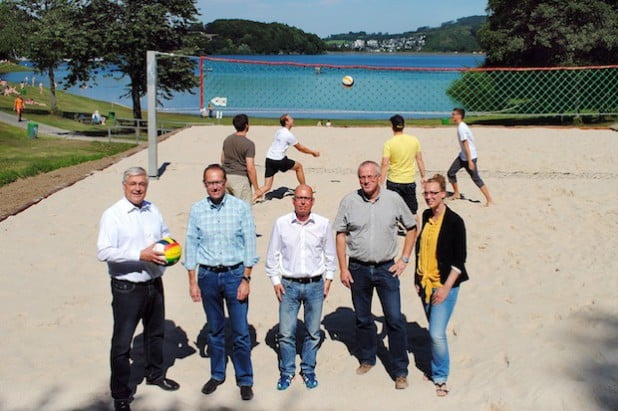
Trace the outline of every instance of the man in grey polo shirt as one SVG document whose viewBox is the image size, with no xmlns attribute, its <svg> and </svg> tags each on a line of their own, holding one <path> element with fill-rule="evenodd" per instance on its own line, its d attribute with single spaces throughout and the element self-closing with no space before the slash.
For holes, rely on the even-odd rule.
<svg viewBox="0 0 618 411">
<path fill-rule="evenodd" d="M 341 282 L 351 290 L 352 300 L 355 311 L 358 346 L 357 355 L 360 363 L 356 374 L 365 374 L 376 364 L 377 332 L 371 311 L 373 292 L 375 287 L 383 309 L 392 363 L 390 367 L 397 389 L 405 389 L 408 385 L 407 379 L 409 360 L 407 350 L 406 324 L 401 309 L 399 277 L 407 266 L 416 238 L 416 225 L 415 218 L 401 197 L 396 192 L 380 189 L 380 166 L 372 161 L 365 161 L 358 167 L 358 174 L 360 189 L 349 194 L 341 201 L 334 225 L 336 233 L 336 246 L 341 275 Z M 401 257 L 395 261 L 397 253 L 397 237 L 398 221 L 407 229 Z M 346 259 L 346 245 L 349 259 Z"/>
</svg>

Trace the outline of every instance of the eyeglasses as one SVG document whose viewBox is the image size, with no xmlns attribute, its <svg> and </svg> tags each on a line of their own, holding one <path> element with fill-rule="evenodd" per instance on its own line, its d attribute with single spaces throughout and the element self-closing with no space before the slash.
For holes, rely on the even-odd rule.
<svg viewBox="0 0 618 411">
<path fill-rule="evenodd" d="M 129 181 L 131 182 L 127 182 L 123 183 L 127 186 L 132 187 L 138 186 L 141 187 L 147 187 L 148 185 L 148 183 L 147 182 L 143 182 Z"/>
<path fill-rule="evenodd" d="M 299 196 L 293 196 L 294 200 L 301 201 L 312 201 L 313 199 L 313 197 Z"/>
<path fill-rule="evenodd" d="M 225 183 L 224 179 L 219 181 L 204 181 L 204 182 L 208 187 L 219 186 L 223 186 Z"/>
<path fill-rule="evenodd" d="M 435 196 L 441 193 L 441 191 L 427 191 L 422 193 L 422 195 L 426 197 L 429 196 Z"/>
</svg>

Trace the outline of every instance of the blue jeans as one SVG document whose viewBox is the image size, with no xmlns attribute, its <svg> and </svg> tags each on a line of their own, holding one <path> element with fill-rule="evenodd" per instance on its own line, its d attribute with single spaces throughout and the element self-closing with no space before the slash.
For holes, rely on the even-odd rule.
<svg viewBox="0 0 618 411">
<path fill-rule="evenodd" d="M 440 304 L 435 305 L 431 303 L 426 303 L 423 299 L 423 305 L 429 324 L 429 332 L 431 341 L 432 361 L 431 359 L 432 378 L 433 382 L 437 384 L 446 382 L 449 374 L 450 366 L 450 360 L 447 341 L 446 331 L 447 325 L 455 306 L 458 296 L 459 286 L 451 289 L 446 299 Z M 438 289 L 433 289 L 432 294 Z"/>
<path fill-rule="evenodd" d="M 371 311 L 373 292 L 375 287 L 382 306 L 392 362 L 392 371 L 395 377 L 407 376 L 409 361 L 407 349 L 407 336 L 405 320 L 401 312 L 400 289 L 400 279 L 387 270 L 394 264 L 392 262 L 376 266 L 363 265 L 353 262 L 349 262 L 349 270 L 354 281 L 351 285 L 352 299 L 356 317 L 356 326 L 358 346 L 357 355 L 361 364 L 375 365 L 377 349 L 377 331 Z"/>
<path fill-rule="evenodd" d="M 282 375 L 295 376 L 296 340 L 297 318 L 301 303 L 303 304 L 305 331 L 305 336 L 302 347 L 300 369 L 303 374 L 315 373 L 316 359 L 321 337 L 320 328 L 323 302 L 324 298 L 324 280 L 305 284 L 283 278 L 282 283 L 286 293 L 282 295 L 282 301 L 279 306 L 279 370 Z"/>
<path fill-rule="evenodd" d="M 244 264 L 237 268 L 227 272 L 217 273 L 200 266 L 198 273 L 198 282 L 201 292 L 202 302 L 208 324 L 208 344 L 211 366 L 211 377 L 220 381 L 224 380 L 227 359 L 225 341 L 225 316 L 223 303 L 224 299 L 229 314 L 233 343 L 232 361 L 234 366 L 237 385 L 242 386 L 253 386 L 253 372 L 251 360 L 251 345 L 248 320 L 248 300 L 237 301 L 237 290 L 240 284 L 244 270 Z"/>
<path fill-rule="evenodd" d="M 110 354 L 111 375 L 110 382 L 111 395 L 115 399 L 123 400 L 131 398 L 132 392 L 130 385 L 131 368 L 130 359 L 131 343 L 137 326 L 140 320 L 143 324 L 144 350 L 146 368 L 145 373 L 147 381 L 154 381 L 165 376 L 163 352 L 163 347 L 165 324 L 163 282 L 161 278 L 157 278 L 151 283 L 146 284 L 134 283 L 112 279 L 111 283 L 113 316 L 114 320 Z"/>
</svg>

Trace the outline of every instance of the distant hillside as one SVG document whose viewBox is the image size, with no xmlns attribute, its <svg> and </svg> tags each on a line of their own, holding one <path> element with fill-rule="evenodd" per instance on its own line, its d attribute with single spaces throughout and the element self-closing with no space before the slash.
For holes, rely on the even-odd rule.
<svg viewBox="0 0 618 411">
<path fill-rule="evenodd" d="M 207 24 L 204 28 L 205 36 L 208 40 L 200 44 L 204 53 L 213 54 L 323 54 L 326 50 L 326 43 L 316 35 L 307 33 L 297 28 L 278 23 L 263 23 L 238 19 L 220 19 Z"/>
<path fill-rule="evenodd" d="M 428 52 L 477 52 L 482 50 L 477 39 L 477 31 L 486 20 L 486 16 L 471 16 L 444 23 L 439 27 L 420 27 L 415 31 L 405 32 L 400 34 L 353 32 L 331 35 L 324 39 L 330 51 L 356 51 L 395 52 L 407 51 Z"/>
</svg>

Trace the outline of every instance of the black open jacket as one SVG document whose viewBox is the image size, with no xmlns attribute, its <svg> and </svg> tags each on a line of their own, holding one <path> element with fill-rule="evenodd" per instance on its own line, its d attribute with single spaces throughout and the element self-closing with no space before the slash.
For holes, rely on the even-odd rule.
<svg viewBox="0 0 618 411">
<path fill-rule="evenodd" d="M 458 287 L 460 283 L 469 279 L 465 264 L 467 254 L 466 235 L 464 220 L 447 206 L 445 212 L 438 237 L 436 256 L 442 285 L 446 282 L 451 270 L 451 266 L 455 266 L 462 271 L 452 287 Z M 418 255 L 420 248 L 420 241 L 416 241 L 416 259 L 415 284 L 420 285 L 420 277 L 416 274 L 418 267 Z M 422 220 L 423 229 L 432 214 L 432 209 L 426 209 L 423 213 Z"/>
</svg>

